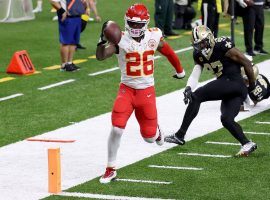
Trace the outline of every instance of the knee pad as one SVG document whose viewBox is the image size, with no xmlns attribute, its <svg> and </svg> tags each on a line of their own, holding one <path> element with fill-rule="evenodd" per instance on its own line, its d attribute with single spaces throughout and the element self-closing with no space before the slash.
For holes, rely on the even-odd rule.
<svg viewBox="0 0 270 200">
<path fill-rule="evenodd" d="M 158 137 L 157 130 L 157 126 L 156 128 L 152 127 L 148 127 L 150 128 L 146 128 L 142 130 L 141 129 L 141 133 L 143 137 L 143 138 L 146 142 L 151 143 L 155 142 Z"/>
</svg>

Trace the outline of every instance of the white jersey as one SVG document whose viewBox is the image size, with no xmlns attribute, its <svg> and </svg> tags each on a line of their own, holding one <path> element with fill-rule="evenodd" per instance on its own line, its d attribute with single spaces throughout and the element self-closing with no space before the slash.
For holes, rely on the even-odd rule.
<svg viewBox="0 0 270 200">
<path fill-rule="evenodd" d="M 160 29 L 156 28 L 151 28 L 146 31 L 144 37 L 140 42 L 135 41 L 134 39 L 130 37 L 127 31 L 124 32 L 118 45 L 119 47 L 119 54 L 117 54 L 118 61 L 121 72 L 121 83 L 122 83 L 132 88 L 137 89 L 144 89 L 154 85 L 154 75 L 153 77 L 154 69 L 154 54 L 162 37 L 162 33 Z"/>
</svg>

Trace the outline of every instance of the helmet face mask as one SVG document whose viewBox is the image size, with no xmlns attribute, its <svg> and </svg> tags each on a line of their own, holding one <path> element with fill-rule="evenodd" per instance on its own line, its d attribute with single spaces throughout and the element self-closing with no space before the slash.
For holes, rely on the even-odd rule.
<svg viewBox="0 0 270 200">
<path fill-rule="evenodd" d="M 147 30 L 148 24 L 150 20 L 150 16 L 148 11 L 146 7 L 142 4 L 134 4 L 126 11 L 125 18 L 125 28 L 128 32 L 131 37 L 136 38 L 143 36 L 146 30 Z"/>
<path fill-rule="evenodd" d="M 198 51 L 202 53 L 205 57 L 209 57 L 212 53 L 215 43 L 214 37 L 210 29 L 203 25 L 202 25 L 194 28 L 192 32 L 192 45 L 196 51 Z"/>
</svg>

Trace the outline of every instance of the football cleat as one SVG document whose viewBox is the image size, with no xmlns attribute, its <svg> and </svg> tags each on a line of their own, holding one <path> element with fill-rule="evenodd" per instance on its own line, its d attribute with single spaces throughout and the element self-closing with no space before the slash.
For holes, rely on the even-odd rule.
<svg viewBox="0 0 270 200">
<path fill-rule="evenodd" d="M 105 173 L 100 179 L 99 181 L 101 182 L 99 183 L 106 184 L 110 182 L 115 179 L 117 174 L 115 168 L 109 167 L 107 167 Z"/>
<path fill-rule="evenodd" d="M 177 134 L 171 134 L 173 135 L 166 136 L 164 140 L 165 142 L 178 144 L 179 145 L 184 145 L 185 143 L 185 142 L 184 138 L 180 138 L 175 135 Z"/>
<path fill-rule="evenodd" d="M 244 145 L 240 147 L 242 148 L 240 150 L 236 155 L 236 156 L 243 157 L 249 156 L 251 153 L 257 149 L 257 144 L 253 142 L 249 142 Z"/>
<path fill-rule="evenodd" d="M 156 144 L 160 146 L 164 144 L 164 133 L 160 128 L 158 125 L 157 129 L 158 128 L 159 135 L 157 139 L 156 140 Z"/>
</svg>

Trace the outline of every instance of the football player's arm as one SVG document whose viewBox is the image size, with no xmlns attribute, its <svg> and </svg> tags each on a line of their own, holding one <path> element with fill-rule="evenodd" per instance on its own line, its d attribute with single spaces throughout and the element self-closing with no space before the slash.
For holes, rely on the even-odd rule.
<svg viewBox="0 0 270 200">
<path fill-rule="evenodd" d="M 199 79 L 201 75 L 203 69 L 201 65 L 197 64 L 196 63 L 191 74 L 188 79 L 186 87 L 190 87 L 192 91 L 196 88 L 199 82 Z"/>
<path fill-rule="evenodd" d="M 250 90 L 254 89 L 255 85 L 255 79 L 256 81 L 254 74 L 252 65 L 251 61 L 246 58 L 241 51 L 236 48 L 232 48 L 226 52 L 225 56 L 228 57 L 234 61 L 238 63 L 242 66 L 244 67 L 244 69 L 249 81 L 249 88 Z"/>
<path fill-rule="evenodd" d="M 102 27 L 99 41 L 97 45 L 96 52 L 96 59 L 100 61 L 110 57 L 114 54 L 118 52 L 118 46 L 115 45 L 107 42 L 107 40 L 104 35 L 104 29 L 106 28 L 108 21 L 104 23 Z"/>
<path fill-rule="evenodd" d="M 181 79 L 185 77 L 185 72 L 178 57 L 175 53 L 173 49 L 170 47 L 168 43 L 162 40 L 159 43 L 157 50 L 168 59 L 171 64 L 172 64 L 176 71 L 176 74 L 172 77 L 179 79 Z"/>
<path fill-rule="evenodd" d="M 117 53 L 117 49 L 119 49 L 115 46 L 117 45 L 112 44 L 108 43 L 110 44 L 101 44 L 97 45 L 96 52 L 96 56 L 97 60 L 99 60 L 100 61 L 110 57 L 114 54 Z"/>
<path fill-rule="evenodd" d="M 193 97 L 193 93 L 192 91 L 197 87 L 199 80 L 201 74 L 203 69 L 201 65 L 195 63 L 195 65 L 191 74 L 188 79 L 186 87 L 183 93 L 184 95 L 184 103 L 187 104 L 190 102 L 192 102 Z"/>
</svg>

